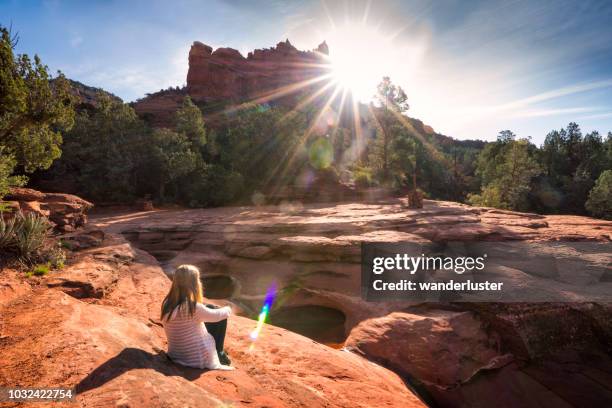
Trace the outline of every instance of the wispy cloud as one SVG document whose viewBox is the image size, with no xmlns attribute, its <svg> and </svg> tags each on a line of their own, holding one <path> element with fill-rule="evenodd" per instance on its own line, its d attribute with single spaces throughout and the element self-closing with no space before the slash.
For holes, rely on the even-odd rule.
<svg viewBox="0 0 612 408">
<path fill-rule="evenodd" d="M 75 35 L 70 38 L 70 45 L 74 48 L 78 47 L 79 46 L 83 43 L 84 40 L 82 36 L 78 35 Z"/>
<path fill-rule="evenodd" d="M 572 108 L 546 109 L 536 109 L 523 111 L 519 111 L 511 115 L 511 117 L 522 118 L 549 117 L 548 116 L 564 115 L 579 113 L 592 112 L 597 111 L 603 109 L 600 107 L 576 107 Z"/>
<path fill-rule="evenodd" d="M 469 118 L 473 120 L 479 117 L 532 118 L 574 114 L 578 113 L 595 112 L 607 109 L 608 108 L 600 106 L 565 107 L 556 107 L 551 103 L 557 99 L 568 96 L 612 87 L 612 79 L 592 82 L 576 84 L 555 89 L 543 92 L 502 104 L 487 106 L 478 105 L 468 106 L 458 110 L 463 114 L 468 115 Z M 539 106 L 535 108 L 530 108 L 535 105 Z"/>
<path fill-rule="evenodd" d="M 495 110 L 503 110 L 514 109 L 528 106 L 537 103 L 547 101 L 561 97 L 584 92 L 612 87 L 612 79 L 586 83 L 572 85 L 544 92 L 491 108 Z"/>
<path fill-rule="evenodd" d="M 609 112 L 605 113 L 596 114 L 590 115 L 582 116 L 578 119 L 586 120 L 590 120 L 603 119 L 612 118 L 612 112 Z"/>
</svg>

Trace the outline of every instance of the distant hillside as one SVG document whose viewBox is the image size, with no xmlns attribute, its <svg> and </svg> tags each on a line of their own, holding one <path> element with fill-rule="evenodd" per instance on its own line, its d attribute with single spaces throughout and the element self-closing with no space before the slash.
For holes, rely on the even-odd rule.
<svg viewBox="0 0 612 408">
<path fill-rule="evenodd" d="M 77 109 L 92 109 L 97 107 L 97 102 L 100 94 L 104 94 L 118 102 L 123 102 L 123 100 L 117 96 L 103 89 L 86 85 L 76 80 L 68 79 L 71 86 L 73 95 L 77 98 Z"/>
<path fill-rule="evenodd" d="M 448 149 L 451 147 L 460 147 L 468 149 L 474 149 L 479 150 L 483 149 L 487 142 L 480 140 L 461 140 L 442 134 L 436 132 L 429 126 L 425 124 L 420 120 L 415 118 L 408 118 L 414 128 L 418 130 L 422 134 L 426 134 L 431 136 L 442 149 L 448 153 Z"/>
</svg>

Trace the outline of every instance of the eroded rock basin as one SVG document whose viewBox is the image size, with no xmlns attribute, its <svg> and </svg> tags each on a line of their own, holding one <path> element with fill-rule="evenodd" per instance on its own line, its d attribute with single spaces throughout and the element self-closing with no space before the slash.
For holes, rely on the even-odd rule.
<svg viewBox="0 0 612 408">
<path fill-rule="evenodd" d="M 432 406 L 492 406 L 501 398 L 504 406 L 583 406 L 584 401 L 612 403 L 612 370 L 609 345 L 612 341 L 612 313 L 607 306 L 576 303 L 497 306 L 493 304 L 417 304 L 405 302 L 367 303 L 360 298 L 360 242 L 413 242 L 476 241 L 499 242 L 507 253 L 525 253 L 519 246 L 531 242 L 594 242 L 600 248 L 593 254 L 577 253 L 576 259 L 591 268 L 599 268 L 591 279 L 605 281 L 608 277 L 601 265 L 609 264 L 612 223 L 585 217 L 569 216 L 544 216 L 465 206 L 457 203 L 427 201 L 423 210 L 407 210 L 400 199 L 369 204 L 359 203 L 295 206 L 288 212 L 279 207 L 241 207 L 198 210 L 176 210 L 135 213 L 94 215 L 91 222 L 95 227 L 123 235 L 137 247 L 155 256 L 169 275 L 178 264 L 190 263 L 200 267 L 209 298 L 227 300 L 237 305 L 244 316 L 256 317 L 267 289 L 273 282 L 278 288 L 277 307 L 272 317 L 272 323 L 326 344 L 340 346 L 349 337 L 346 347 L 394 370 L 415 387 Z M 512 255 L 512 279 L 519 278 L 537 286 L 540 271 L 520 256 Z M 410 339 L 430 339 L 421 347 L 409 347 L 420 342 Z M 555 277 L 561 289 L 568 276 Z M 539 396 L 531 401 L 524 401 L 525 393 Z M 501 392 L 504 382 L 511 383 L 510 391 Z M 554 366 L 557 374 L 551 377 L 544 374 Z M 444 365 L 445 377 L 439 377 L 440 364 Z M 539 258 L 536 250 L 531 259 Z"/>
</svg>

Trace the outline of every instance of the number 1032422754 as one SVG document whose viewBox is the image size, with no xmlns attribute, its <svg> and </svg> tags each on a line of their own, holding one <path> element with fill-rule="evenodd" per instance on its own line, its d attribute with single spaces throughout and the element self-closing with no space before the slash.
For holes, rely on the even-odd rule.
<svg viewBox="0 0 612 408">
<path fill-rule="evenodd" d="M 74 401 L 75 396 L 75 392 L 73 389 L 65 388 L 42 388 L 8 387 L 0 387 L 0 402 L 22 402 L 45 401 Z"/>
</svg>

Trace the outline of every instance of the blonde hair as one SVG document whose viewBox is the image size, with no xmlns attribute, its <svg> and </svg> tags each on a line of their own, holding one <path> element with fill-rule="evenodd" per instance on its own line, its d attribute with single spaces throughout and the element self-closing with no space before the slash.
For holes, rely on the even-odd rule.
<svg viewBox="0 0 612 408">
<path fill-rule="evenodd" d="M 175 309 L 182 310 L 187 310 L 191 317 L 195 311 L 196 303 L 203 303 L 202 285 L 200 279 L 200 274 L 198 268 L 192 265 L 181 265 L 175 271 L 173 277 L 172 285 L 169 292 L 162 302 L 161 313 L 161 319 L 169 318 Z"/>
</svg>

